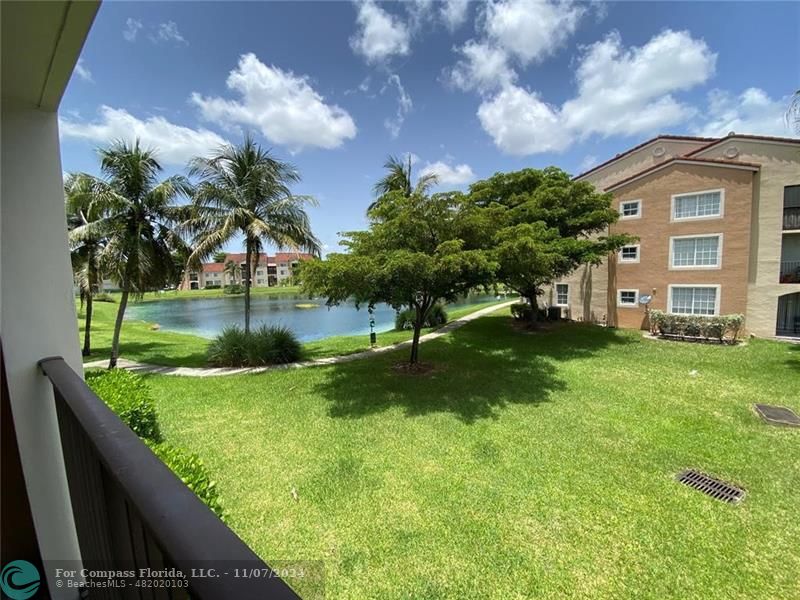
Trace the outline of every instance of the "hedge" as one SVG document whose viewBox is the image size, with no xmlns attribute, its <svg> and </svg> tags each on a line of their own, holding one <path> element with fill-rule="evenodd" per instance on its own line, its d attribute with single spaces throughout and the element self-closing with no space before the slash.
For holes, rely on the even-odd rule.
<svg viewBox="0 0 800 600">
<path fill-rule="evenodd" d="M 744 324 L 744 315 L 738 314 L 709 316 L 673 314 L 658 310 L 650 310 L 649 314 L 651 329 L 654 333 L 666 337 L 677 337 L 682 339 L 703 340 L 713 340 L 722 343 L 728 342 L 733 343 L 737 340 Z"/>
<path fill-rule="evenodd" d="M 214 512 L 222 518 L 224 513 L 215 484 L 211 479 L 203 463 L 198 456 L 184 449 L 163 443 L 154 402 L 148 386 L 141 376 L 123 369 L 113 369 L 107 371 L 88 373 L 85 378 L 88 385 L 117 415 L 127 426 L 131 428 L 166 465 Z"/>
<path fill-rule="evenodd" d="M 113 369 L 97 373 L 87 373 L 86 378 L 86 383 L 119 417 L 123 422 L 141 438 L 157 443 L 162 440 L 155 407 L 149 388 L 142 377 L 124 369 Z"/>
<path fill-rule="evenodd" d="M 435 304 L 430 308 L 423 324 L 423 327 L 436 327 L 447 323 L 448 317 L 447 313 L 443 306 L 439 304 Z M 395 330 L 409 330 L 413 329 L 416 317 L 416 313 L 415 309 L 407 309 L 398 313 L 395 319 Z"/>
</svg>

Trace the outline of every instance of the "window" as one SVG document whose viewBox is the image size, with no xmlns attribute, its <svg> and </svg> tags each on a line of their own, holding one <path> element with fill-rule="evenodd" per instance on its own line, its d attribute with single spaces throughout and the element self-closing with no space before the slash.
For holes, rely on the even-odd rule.
<svg viewBox="0 0 800 600">
<path fill-rule="evenodd" d="M 257 279 L 257 284 L 261 285 L 262 284 L 264 283 L 264 280 L 262 279 Z"/>
<path fill-rule="evenodd" d="M 677 314 L 700 315 L 714 315 L 718 313 L 719 293 L 719 286 L 671 286 L 669 288 L 669 312 Z"/>
<path fill-rule="evenodd" d="M 632 289 L 622 289 L 618 291 L 618 306 L 623 307 L 634 307 L 638 306 L 638 290 Z"/>
<path fill-rule="evenodd" d="M 720 267 L 722 233 L 708 236 L 671 237 L 671 253 L 670 268 L 716 268 Z"/>
<path fill-rule="evenodd" d="M 619 253 L 620 262 L 631 263 L 639 262 L 639 245 L 623 246 Z"/>
<path fill-rule="evenodd" d="M 555 306 L 568 306 L 569 302 L 569 284 L 555 284 L 555 293 L 556 297 Z"/>
<path fill-rule="evenodd" d="M 641 200 L 633 200 L 631 201 L 624 201 L 620 203 L 620 209 L 619 211 L 622 219 L 638 218 L 641 217 Z"/>
<path fill-rule="evenodd" d="M 672 216 L 673 220 L 693 219 L 718 217 L 722 217 L 723 201 L 723 190 L 712 190 L 710 191 L 700 192 L 688 194 L 674 195 L 672 198 Z"/>
</svg>

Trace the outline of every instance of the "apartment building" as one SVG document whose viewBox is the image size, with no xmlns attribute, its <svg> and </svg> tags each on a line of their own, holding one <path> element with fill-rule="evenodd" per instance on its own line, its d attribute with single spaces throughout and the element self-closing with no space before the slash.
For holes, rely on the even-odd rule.
<svg viewBox="0 0 800 600">
<path fill-rule="evenodd" d="M 719 138 L 661 136 L 651 139 L 576 177 L 614 195 L 614 204 L 621 218 L 609 231 L 634 234 L 640 241 L 622 249 L 598 267 L 583 267 L 546 290 L 541 303 L 551 306 L 561 306 L 570 318 L 630 328 L 647 327 L 647 307 L 680 314 L 710 315 L 738 313 L 745 314 L 747 330 L 754 335 L 800 337 L 800 139 L 732 134 Z"/>
<path fill-rule="evenodd" d="M 244 253 L 228 253 L 223 262 L 204 263 L 201 270 L 192 270 L 187 272 L 182 285 L 182 289 L 198 289 L 222 287 L 233 284 L 242 284 L 247 271 Z M 257 264 L 251 264 L 251 285 L 255 287 L 270 287 L 286 285 L 291 281 L 298 262 L 312 258 L 309 254 L 296 252 L 284 253 L 279 252 L 274 257 L 263 253 L 259 255 Z M 232 261 L 237 267 L 231 270 L 228 266 Z"/>
</svg>

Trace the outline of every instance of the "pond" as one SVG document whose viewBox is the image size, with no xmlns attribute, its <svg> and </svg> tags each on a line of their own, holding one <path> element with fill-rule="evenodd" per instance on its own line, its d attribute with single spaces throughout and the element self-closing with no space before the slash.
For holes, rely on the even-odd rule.
<svg viewBox="0 0 800 600">
<path fill-rule="evenodd" d="M 279 296 L 256 296 L 251 297 L 251 324 L 283 325 L 292 329 L 301 341 L 311 341 L 332 336 L 369 334 L 369 315 L 364 305 L 358 311 L 352 303 L 329 308 L 322 299 L 310 299 L 302 295 Z M 214 337 L 227 325 L 238 324 L 243 325 L 244 301 L 243 295 L 217 298 L 173 299 L 132 304 L 126 312 L 126 319 L 139 320 L 158 323 L 163 330 L 192 334 L 208 338 Z M 387 305 L 377 305 L 374 311 L 376 332 L 388 331 L 394 327 L 395 311 Z M 492 295 L 472 295 L 447 306 L 452 309 L 490 301 L 496 298 Z"/>
</svg>

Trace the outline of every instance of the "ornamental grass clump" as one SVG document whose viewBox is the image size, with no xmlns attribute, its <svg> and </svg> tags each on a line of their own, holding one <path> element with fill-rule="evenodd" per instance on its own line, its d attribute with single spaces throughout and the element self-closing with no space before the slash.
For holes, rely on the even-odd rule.
<svg viewBox="0 0 800 600">
<path fill-rule="evenodd" d="M 221 334 L 210 343 L 208 351 L 208 361 L 211 365 L 221 367 L 251 367 L 290 363 L 298 360 L 302 352 L 301 344 L 291 330 L 282 326 L 274 326 L 262 325 L 248 334 L 240 326 L 231 326 L 224 328 Z"/>
</svg>

